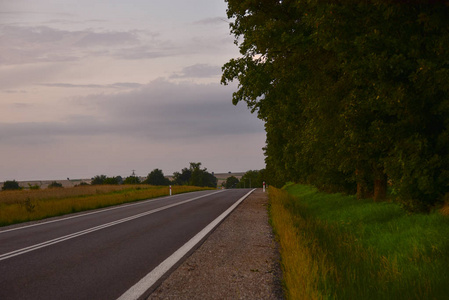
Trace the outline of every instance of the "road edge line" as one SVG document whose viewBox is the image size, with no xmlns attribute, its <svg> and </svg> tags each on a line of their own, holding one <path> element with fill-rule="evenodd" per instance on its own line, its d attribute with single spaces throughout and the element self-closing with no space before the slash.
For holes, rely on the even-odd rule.
<svg viewBox="0 0 449 300">
<path fill-rule="evenodd" d="M 173 267 L 195 247 L 199 243 L 217 226 L 244 200 L 257 189 L 253 189 L 238 200 L 219 216 L 205 227 L 198 233 L 170 256 L 161 263 L 149 273 L 133 286 L 120 296 L 117 300 L 135 300 L 142 299 L 149 290 Z"/>
</svg>

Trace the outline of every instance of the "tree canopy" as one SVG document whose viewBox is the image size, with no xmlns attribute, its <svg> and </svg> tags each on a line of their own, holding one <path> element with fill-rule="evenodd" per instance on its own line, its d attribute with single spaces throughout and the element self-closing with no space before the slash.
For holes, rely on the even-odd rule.
<svg viewBox="0 0 449 300">
<path fill-rule="evenodd" d="M 165 177 L 162 170 L 155 168 L 152 172 L 148 174 L 147 178 L 143 181 L 143 183 L 153 185 L 167 186 L 170 185 L 170 180 Z"/>
<path fill-rule="evenodd" d="M 201 162 L 191 162 L 189 168 L 184 168 L 181 172 L 175 172 L 173 175 L 173 183 L 180 185 L 187 185 L 205 187 L 217 187 L 217 179 L 212 173 L 207 172 L 207 168 L 201 169 Z"/>
<path fill-rule="evenodd" d="M 269 184 L 280 186 L 289 181 L 311 183 L 324 190 L 341 191 L 357 194 L 358 198 L 371 197 L 379 201 L 386 197 L 387 183 L 391 186 L 392 194 L 410 210 L 427 210 L 449 192 L 449 21 L 449 1 L 335 1 L 331 2 L 288 0 L 228 0 L 227 14 L 231 21 L 230 28 L 242 56 L 231 60 L 223 66 L 222 84 L 227 84 L 234 80 L 238 80 L 238 89 L 233 95 L 233 104 L 243 101 L 265 122 L 267 137 L 265 152 Z"/>
</svg>

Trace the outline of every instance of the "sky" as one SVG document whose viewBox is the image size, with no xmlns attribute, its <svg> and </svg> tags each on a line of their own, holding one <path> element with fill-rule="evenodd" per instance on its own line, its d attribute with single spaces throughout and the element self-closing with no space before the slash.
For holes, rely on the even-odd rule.
<svg viewBox="0 0 449 300">
<path fill-rule="evenodd" d="M 210 172 L 241 172 L 265 168 L 263 149 L 265 145 L 264 123 L 243 104 L 232 105 L 232 94 L 237 88 L 237 82 L 227 86 L 220 85 L 221 68 L 229 59 L 240 56 L 230 31 L 224 0 L 15 0 L 0 0 L 0 180 L 37 180 L 90 178 L 101 174 L 126 177 L 134 171 L 136 175 L 144 176 L 159 167 L 167 176 L 188 166 L 190 162 L 199 162 Z"/>
</svg>

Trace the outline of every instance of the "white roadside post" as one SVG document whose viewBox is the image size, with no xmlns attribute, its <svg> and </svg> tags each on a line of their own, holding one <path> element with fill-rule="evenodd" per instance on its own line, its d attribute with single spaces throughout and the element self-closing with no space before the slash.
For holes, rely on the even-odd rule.
<svg viewBox="0 0 449 300">
<path fill-rule="evenodd" d="M 169 189 L 169 194 L 171 197 L 172 193 L 172 188 L 170 184 Z"/>
<path fill-rule="evenodd" d="M 266 190 L 266 184 L 264 180 L 263 185 L 263 192 L 267 191 Z"/>
</svg>

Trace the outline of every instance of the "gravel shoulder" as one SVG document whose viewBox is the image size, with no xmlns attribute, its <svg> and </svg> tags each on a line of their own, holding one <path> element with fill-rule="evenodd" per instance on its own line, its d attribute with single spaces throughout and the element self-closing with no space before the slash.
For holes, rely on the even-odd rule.
<svg viewBox="0 0 449 300">
<path fill-rule="evenodd" d="M 278 247 L 268 220 L 268 197 L 261 189 L 257 189 L 236 208 L 212 233 L 198 249 L 189 256 L 147 299 L 284 299 L 282 289 Z"/>
</svg>

